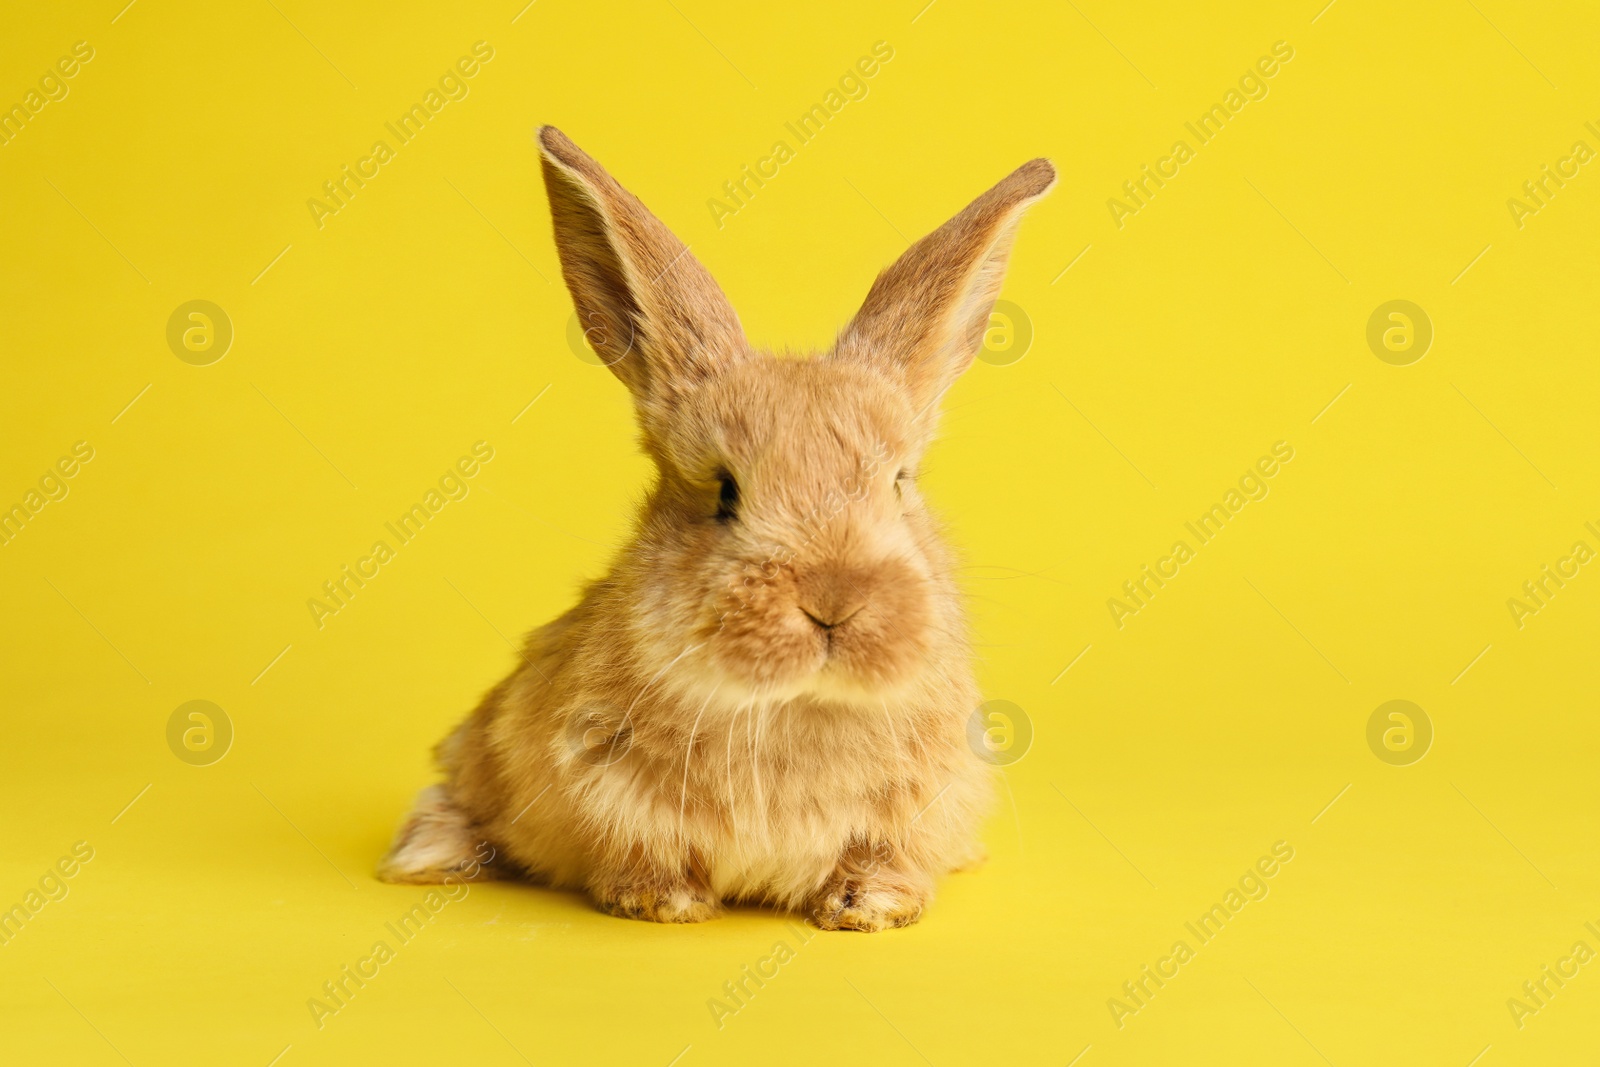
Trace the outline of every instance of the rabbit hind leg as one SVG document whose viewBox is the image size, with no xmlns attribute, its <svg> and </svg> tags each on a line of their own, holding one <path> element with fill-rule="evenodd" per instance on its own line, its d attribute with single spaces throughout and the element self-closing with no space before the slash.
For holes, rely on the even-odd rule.
<svg viewBox="0 0 1600 1067">
<path fill-rule="evenodd" d="M 445 785 L 433 785 L 422 791 L 378 868 L 376 877 L 385 882 L 408 884 L 439 884 L 449 879 L 463 881 L 479 881 L 501 877 L 493 862 L 496 852 L 452 798 Z"/>
</svg>

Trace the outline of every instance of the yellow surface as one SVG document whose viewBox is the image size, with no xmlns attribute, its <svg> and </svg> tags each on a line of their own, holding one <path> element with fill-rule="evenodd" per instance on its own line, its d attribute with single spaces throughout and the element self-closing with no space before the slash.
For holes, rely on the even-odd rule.
<svg viewBox="0 0 1600 1067">
<path fill-rule="evenodd" d="M 19 503 L 80 440 L 94 452 L 0 553 L 5 708 L 0 906 L 61 886 L 0 950 L 0 1061 L 80 1064 L 633 1063 L 1133 1064 L 1547 1064 L 1580 1062 L 1600 1039 L 1600 966 L 1575 962 L 1574 942 L 1600 951 L 1594 667 L 1600 568 L 1589 562 L 1533 615 L 1506 603 L 1580 542 L 1600 550 L 1596 265 L 1600 164 L 1560 161 L 1600 147 L 1599 17 L 1590 5 L 1277 3 L 1206 13 L 1194 5 L 841 3 L 797 14 L 705 1 L 376 6 L 358 12 L 297 0 L 227 4 L 109 3 L 12 5 L 0 43 L 0 99 L 20 101 L 79 40 L 94 53 L 0 152 L 4 204 L 0 504 Z M 1024 223 L 1005 291 L 1035 334 L 1024 359 L 977 364 L 954 391 L 924 482 L 965 556 L 985 693 L 1024 708 L 1034 745 L 1008 769 L 983 871 L 951 878 L 921 925 L 885 935 L 812 935 L 756 910 L 688 929 L 604 918 L 579 897 L 509 884 L 473 888 L 403 946 L 385 928 L 425 896 L 369 877 L 412 793 L 431 779 L 426 750 L 513 661 L 504 641 L 560 612 L 623 536 L 646 478 L 621 385 L 573 352 L 531 129 L 556 122 L 661 214 L 724 284 L 757 344 L 824 346 L 885 263 L 1021 161 L 1049 154 L 1062 182 Z M 320 630 L 306 604 L 481 440 L 494 458 Z M 307 206 L 481 40 L 493 58 L 335 214 Z M 894 55 L 737 213 L 708 206 L 881 40 Z M 220 706 L 235 735 L 220 763 L 188 766 L 168 748 L 168 718 L 191 699 Z M 1390 699 L 1419 705 L 1435 735 L 1421 762 L 1391 766 L 1368 749 L 1368 718 Z M 1392 366 L 1367 347 L 1368 317 L 1391 299 L 1423 308 L 1435 336 L 1421 361 Z M 168 348 L 168 318 L 192 299 L 223 308 L 235 336 L 221 361 L 191 366 Z M 1185 530 L 1281 440 L 1294 452 L 1209 545 Z M 1209 945 L 1185 930 L 1281 840 L 1294 852 Z M 1209 144 L 1185 130 L 1283 40 L 1294 53 Z M 306 1003 L 382 939 L 395 957 L 319 1028 Z M 1107 602 L 1182 539 L 1194 557 L 1119 629 Z M 708 1003 L 783 940 L 794 956 L 720 1028 Z M 1182 939 L 1193 955 L 1134 1015 L 1107 1006 Z M 1136 214 L 1106 203 L 1170 153 L 1181 138 L 1194 153 Z M 1507 206 L 1549 164 L 1578 173 L 1535 213 Z M 1578 971 L 1534 1014 L 1507 1007 L 1547 965 Z"/>
</svg>

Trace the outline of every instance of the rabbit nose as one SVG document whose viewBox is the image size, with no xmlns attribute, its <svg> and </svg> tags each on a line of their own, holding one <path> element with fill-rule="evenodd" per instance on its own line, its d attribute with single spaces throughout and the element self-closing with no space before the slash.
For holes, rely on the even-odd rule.
<svg viewBox="0 0 1600 1067">
<path fill-rule="evenodd" d="M 825 631 L 831 630 L 845 622 L 859 612 L 863 605 L 857 604 L 844 610 L 830 613 L 831 619 L 823 616 L 802 605 L 801 610 L 812 622 Z"/>
<path fill-rule="evenodd" d="M 831 570 L 812 574 L 802 581 L 797 604 L 804 615 L 823 630 L 830 630 L 845 623 L 865 606 L 866 598 L 860 590 L 861 582 L 853 580 L 850 575 Z"/>
</svg>

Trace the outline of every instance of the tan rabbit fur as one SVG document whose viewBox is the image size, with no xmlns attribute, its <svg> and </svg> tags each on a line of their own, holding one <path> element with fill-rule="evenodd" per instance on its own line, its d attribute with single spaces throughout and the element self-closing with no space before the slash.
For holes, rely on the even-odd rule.
<svg viewBox="0 0 1600 1067">
<path fill-rule="evenodd" d="M 378 873 L 389 882 L 434 882 L 476 864 L 487 841 L 496 857 L 479 871 L 585 889 L 610 913 L 667 922 L 704 921 L 734 900 L 802 911 L 823 928 L 878 930 L 916 921 L 943 873 L 981 860 L 977 828 L 990 800 L 992 769 L 968 745 L 968 721 L 979 701 L 951 558 L 916 490 L 916 465 L 934 430 L 938 398 L 978 352 L 1022 211 L 1054 185 L 1055 171 L 1045 159 L 1023 165 L 883 271 L 831 352 L 803 358 L 753 351 L 717 283 L 661 222 L 556 128 L 537 131 L 561 267 L 592 346 L 635 396 L 644 447 L 659 470 L 631 541 L 573 609 L 527 637 L 522 662 L 436 750 L 446 780 L 424 792 Z"/>
</svg>

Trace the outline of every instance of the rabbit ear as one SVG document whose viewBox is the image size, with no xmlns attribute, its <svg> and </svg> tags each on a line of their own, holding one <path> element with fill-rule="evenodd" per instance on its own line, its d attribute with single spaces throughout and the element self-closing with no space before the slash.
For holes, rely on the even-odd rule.
<svg viewBox="0 0 1600 1067">
<path fill-rule="evenodd" d="M 713 372 L 719 364 L 748 355 L 749 347 L 732 307 L 711 276 L 660 220 L 554 126 L 543 126 L 536 133 L 563 274 L 589 344 L 631 390 L 643 411 L 658 409 L 681 390 Z"/>
<path fill-rule="evenodd" d="M 886 369 L 905 382 L 919 411 L 927 409 L 972 361 L 980 348 L 1003 277 L 1016 230 L 1025 209 L 1051 189 L 1057 180 L 1053 164 L 1042 158 L 1024 164 L 935 231 L 915 243 L 875 281 L 860 311 L 839 337 L 833 357 L 862 361 Z"/>
</svg>

